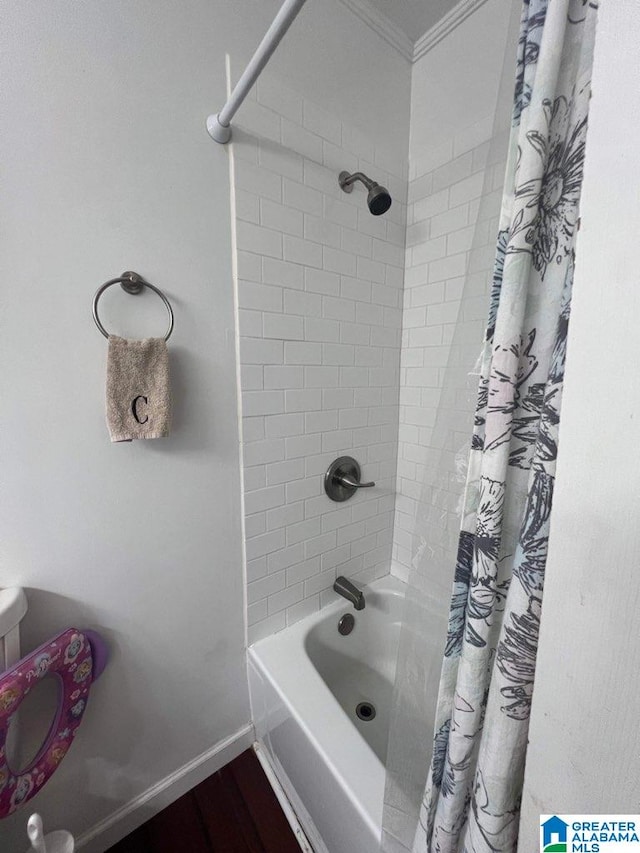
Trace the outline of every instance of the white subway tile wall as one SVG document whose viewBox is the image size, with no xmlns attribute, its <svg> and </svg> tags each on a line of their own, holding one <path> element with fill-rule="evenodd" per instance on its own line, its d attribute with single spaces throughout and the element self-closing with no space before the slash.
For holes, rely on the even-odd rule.
<svg viewBox="0 0 640 853">
<path fill-rule="evenodd" d="M 375 140 L 344 124 L 265 72 L 234 122 L 234 183 L 237 219 L 237 249 L 249 642 L 279 630 L 320 608 L 335 596 L 331 587 L 338 573 L 364 583 L 390 572 L 395 502 L 407 184 L 407 152 L 377 149 Z M 330 501 L 323 491 L 323 473 L 337 456 L 351 454 L 361 463 L 364 479 L 376 481 L 375 489 L 363 490 L 342 505 Z M 338 174 L 342 169 L 361 170 L 390 189 L 394 202 L 386 215 L 374 218 L 367 210 L 365 189 L 359 184 L 349 196 L 338 187 Z M 461 186 L 461 206 L 467 192 Z"/>
<path fill-rule="evenodd" d="M 408 198 L 397 478 L 392 567 L 392 574 L 406 580 L 421 546 L 425 517 L 432 515 L 435 530 L 428 546 L 434 555 L 445 540 L 441 531 L 445 514 L 449 513 L 448 525 L 456 539 L 460 516 L 457 507 L 464 480 L 454 477 L 456 458 L 467 461 L 477 382 L 474 370 L 485 332 L 505 165 L 499 140 L 491 141 L 491 121 L 487 120 L 469 127 L 433 151 L 423 151 L 411 159 Z M 429 578 L 431 594 L 447 602 L 453 577 L 455 551 L 432 558 Z M 446 448 L 434 436 L 435 419 L 446 373 L 448 397 L 441 410 L 447 432 Z M 437 491 L 438 508 L 425 507 L 425 482 L 443 484 L 447 475 L 451 484 Z"/>
</svg>

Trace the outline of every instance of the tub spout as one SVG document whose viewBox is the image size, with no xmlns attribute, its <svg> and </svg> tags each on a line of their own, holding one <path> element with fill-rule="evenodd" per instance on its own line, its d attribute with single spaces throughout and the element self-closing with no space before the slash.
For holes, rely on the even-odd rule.
<svg viewBox="0 0 640 853">
<path fill-rule="evenodd" d="M 334 583 L 333 589 L 340 595 L 352 603 L 355 609 L 359 611 L 365 608 L 365 600 L 363 592 L 359 589 L 350 581 L 341 575 Z"/>
</svg>

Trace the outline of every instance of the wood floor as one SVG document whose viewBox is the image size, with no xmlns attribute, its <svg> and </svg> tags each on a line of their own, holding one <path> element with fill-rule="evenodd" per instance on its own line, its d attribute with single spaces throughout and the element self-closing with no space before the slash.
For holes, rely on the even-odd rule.
<svg viewBox="0 0 640 853">
<path fill-rule="evenodd" d="M 207 779 L 112 848 L 108 853 L 300 853 L 300 849 L 259 762 L 252 750 L 247 750 L 228 765 Z"/>
</svg>

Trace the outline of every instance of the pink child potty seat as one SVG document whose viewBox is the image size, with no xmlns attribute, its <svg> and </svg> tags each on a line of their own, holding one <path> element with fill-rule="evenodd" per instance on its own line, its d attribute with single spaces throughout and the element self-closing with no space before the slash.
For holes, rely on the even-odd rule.
<svg viewBox="0 0 640 853">
<path fill-rule="evenodd" d="M 68 628 L 21 660 L 10 670 L 0 675 L 0 818 L 4 818 L 30 799 L 40 790 L 55 771 L 69 748 L 83 717 L 91 684 L 101 673 L 107 661 L 107 651 L 104 642 L 96 632 Z M 33 687 L 50 672 L 58 678 L 60 686 L 57 712 L 42 746 L 29 766 L 18 774 L 13 772 L 7 761 L 6 752 L 6 741 L 11 719 Z"/>
</svg>

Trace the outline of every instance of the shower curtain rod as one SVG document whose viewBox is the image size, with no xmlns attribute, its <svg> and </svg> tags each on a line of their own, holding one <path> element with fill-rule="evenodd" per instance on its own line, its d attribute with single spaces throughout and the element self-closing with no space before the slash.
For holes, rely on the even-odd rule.
<svg viewBox="0 0 640 853">
<path fill-rule="evenodd" d="M 257 79 L 304 4 L 307 0 L 285 0 L 279 11 L 232 92 L 228 100 L 218 114 L 209 116 L 207 120 L 207 129 L 211 137 L 218 143 L 225 144 L 231 139 L 231 121 Z"/>
</svg>

